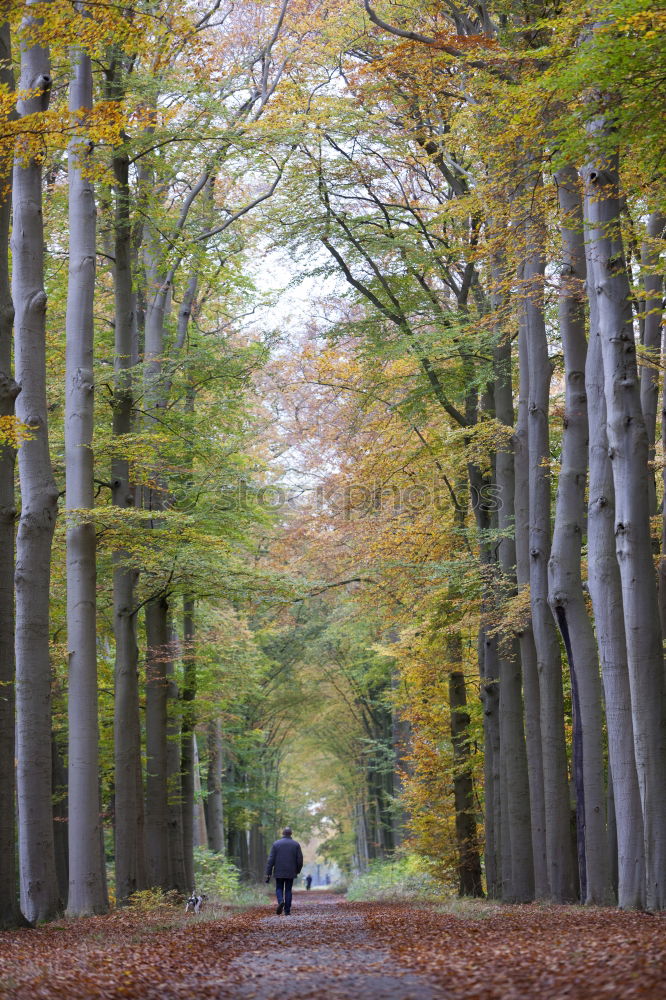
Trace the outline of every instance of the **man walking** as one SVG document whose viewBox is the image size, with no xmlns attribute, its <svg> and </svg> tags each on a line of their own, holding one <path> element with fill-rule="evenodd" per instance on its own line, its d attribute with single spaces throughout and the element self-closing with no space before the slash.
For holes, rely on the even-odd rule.
<svg viewBox="0 0 666 1000">
<path fill-rule="evenodd" d="M 266 873 L 266 884 L 270 881 L 271 876 L 274 872 L 276 882 L 277 912 L 279 916 L 284 910 L 285 915 L 289 915 L 291 910 L 293 882 L 303 867 L 303 856 L 300 844 L 292 838 L 292 831 L 290 827 L 284 827 L 282 838 L 273 843 L 267 862 Z"/>
</svg>

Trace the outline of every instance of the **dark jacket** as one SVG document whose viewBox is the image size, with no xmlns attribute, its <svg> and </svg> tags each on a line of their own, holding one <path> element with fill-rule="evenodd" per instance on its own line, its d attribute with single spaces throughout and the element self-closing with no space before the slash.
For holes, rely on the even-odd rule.
<svg viewBox="0 0 666 1000">
<path fill-rule="evenodd" d="M 303 854 L 299 843 L 290 837 L 284 837 L 273 843 L 267 863 L 266 872 L 267 878 L 274 874 L 276 878 L 287 878 L 294 879 L 300 872 L 303 866 Z"/>
</svg>

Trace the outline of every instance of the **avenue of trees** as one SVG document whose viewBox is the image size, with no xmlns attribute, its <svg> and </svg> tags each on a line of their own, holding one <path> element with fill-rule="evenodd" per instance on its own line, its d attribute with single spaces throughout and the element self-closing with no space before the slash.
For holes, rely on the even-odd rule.
<svg viewBox="0 0 666 1000">
<path fill-rule="evenodd" d="M 4 6 L 0 28 L 0 874 L 0 927 L 107 911 L 111 903 L 146 888 L 194 889 L 194 845 L 228 855 L 248 878 L 259 878 L 274 829 L 287 818 L 307 835 L 325 815 L 328 855 L 356 871 L 408 844 L 463 894 L 666 910 L 666 703 L 663 632 L 666 627 L 663 257 L 666 236 L 664 15 L 644 0 L 604 0 L 593 7 L 535 5 L 289 0 L 111 4 L 69 0 L 17 0 Z"/>
</svg>

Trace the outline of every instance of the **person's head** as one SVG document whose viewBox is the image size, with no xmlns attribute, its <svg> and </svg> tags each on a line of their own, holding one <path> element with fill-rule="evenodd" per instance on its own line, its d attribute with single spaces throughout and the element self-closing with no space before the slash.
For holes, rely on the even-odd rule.
<svg viewBox="0 0 666 1000">
<path fill-rule="evenodd" d="M 291 837 L 292 835 L 292 831 L 291 827 L 287 826 L 282 831 L 284 837 Z"/>
</svg>

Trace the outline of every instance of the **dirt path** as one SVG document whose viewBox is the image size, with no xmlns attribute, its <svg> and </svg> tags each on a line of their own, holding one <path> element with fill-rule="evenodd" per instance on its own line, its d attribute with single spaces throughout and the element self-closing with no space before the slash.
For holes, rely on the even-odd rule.
<svg viewBox="0 0 666 1000">
<path fill-rule="evenodd" d="M 0 933 L 0 1000 L 284 1000 L 588 1000 L 664 1000 L 666 996 L 666 914 L 658 916 L 570 906 L 504 906 L 482 903 L 452 903 L 449 909 L 381 903 L 354 904 L 330 893 L 296 893 L 291 916 L 277 916 L 271 904 L 246 911 L 186 918 L 181 908 L 166 906 L 145 913 L 124 909 L 105 916 L 50 924 L 35 930 Z"/>
<path fill-rule="evenodd" d="M 246 938 L 247 949 L 232 960 L 226 969 L 226 975 L 235 984 L 232 992 L 219 995 L 260 1000 L 320 997 L 324 1000 L 437 1000 L 447 995 L 426 977 L 407 968 L 380 944 L 379 938 L 368 931 L 363 913 L 351 906 L 345 905 L 339 896 L 315 892 L 295 895 L 292 913 L 288 917 L 272 914 L 261 919 Z"/>
</svg>

